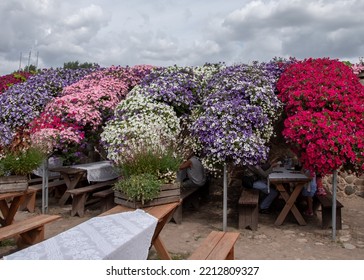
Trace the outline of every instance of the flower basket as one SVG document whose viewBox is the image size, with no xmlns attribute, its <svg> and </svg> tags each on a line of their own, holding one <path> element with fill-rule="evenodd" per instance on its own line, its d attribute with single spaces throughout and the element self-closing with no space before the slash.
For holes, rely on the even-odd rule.
<svg viewBox="0 0 364 280">
<path fill-rule="evenodd" d="M 174 184 L 165 184 L 161 186 L 161 190 L 159 196 L 156 198 L 150 201 L 145 202 L 143 205 L 141 201 L 130 199 L 122 192 L 117 190 L 114 191 L 114 200 L 116 204 L 119 204 L 133 209 L 142 208 L 153 206 L 170 203 L 179 201 L 180 199 L 180 185 L 176 183 Z"/>
<path fill-rule="evenodd" d="M 27 176 L 13 175 L 9 176 L 6 176 L 0 177 L 0 193 L 16 192 L 21 191 L 26 191 L 28 188 L 28 180 Z"/>
</svg>

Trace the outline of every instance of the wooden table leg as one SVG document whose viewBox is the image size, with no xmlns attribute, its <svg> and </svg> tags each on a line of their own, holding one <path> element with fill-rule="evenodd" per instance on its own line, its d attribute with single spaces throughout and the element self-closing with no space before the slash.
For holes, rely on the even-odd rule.
<svg viewBox="0 0 364 280">
<path fill-rule="evenodd" d="M 301 192 L 303 188 L 304 184 L 297 184 L 291 194 L 288 193 L 285 188 L 282 184 L 277 184 L 277 189 L 280 193 L 286 203 L 284 207 L 277 218 L 274 224 L 278 226 L 278 225 L 282 225 L 285 219 L 289 212 L 290 211 L 291 211 L 299 224 L 300 225 L 304 225 L 308 224 L 306 222 L 297 208 L 295 204 L 296 200 L 298 196 Z"/>
<path fill-rule="evenodd" d="M 160 259 L 165 260 L 171 260 L 171 257 L 168 252 L 162 240 L 159 235 L 162 230 L 167 222 L 170 220 L 174 213 L 176 209 L 180 203 L 178 204 L 171 204 L 170 208 L 163 217 L 160 218 L 158 222 L 152 239 L 152 243 L 154 246 Z"/>
<path fill-rule="evenodd" d="M 160 259 L 163 260 L 171 260 L 171 257 L 166 248 L 162 240 L 161 240 L 159 236 L 155 238 L 153 244 L 157 252 Z"/>
<path fill-rule="evenodd" d="M 0 201 L 0 207 L 1 211 L 3 214 L 4 218 L 0 220 L 0 222 L 2 226 L 6 226 L 12 224 L 12 223 L 17 212 L 20 206 L 23 202 L 25 198 L 25 195 L 20 195 L 22 196 L 17 196 L 13 198 L 10 204 L 10 206 L 8 206 L 6 201 L 4 200 Z"/>
<path fill-rule="evenodd" d="M 0 223 L 2 226 L 6 226 L 5 219 L 8 216 L 9 208 L 7 204 L 6 200 L 1 200 L 0 203 L 0 210 L 4 218 L 0 217 Z"/>
<path fill-rule="evenodd" d="M 71 176 L 68 174 L 62 173 L 62 175 L 65 181 L 67 188 L 67 189 L 60 199 L 59 201 L 59 205 L 62 206 L 64 206 L 70 196 L 70 193 L 67 193 L 67 190 L 73 190 L 77 185 L 81 179 L 83 177 L 84 173 L 82 170 L 81 172 L 73 174 L 72 173 L 73 177 L 71 180 Z"/>
</svg>

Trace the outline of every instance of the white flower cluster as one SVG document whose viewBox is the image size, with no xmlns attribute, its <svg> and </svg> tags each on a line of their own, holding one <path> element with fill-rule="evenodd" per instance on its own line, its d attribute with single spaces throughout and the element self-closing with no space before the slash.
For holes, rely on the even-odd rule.
<svg viewBox="0 0 364 280">
<path fill-rule="evenodd" d="M 108 158 L 120 165 L 125 161 L 133 159 L 133 156 L 143 151 L 163 151 L 169 148 L 175 143 L 180 130 L 179 120 L 172 107 L 166 104 L 157 102 L 139 92 L 140 88 L 137 87 L 131 91 L 127 98 L 119 103 L 115 111 L 115 118 L 107 123 L 101 136 L 102 141 L 105 145 L 108 154 Z"/>
</svg>

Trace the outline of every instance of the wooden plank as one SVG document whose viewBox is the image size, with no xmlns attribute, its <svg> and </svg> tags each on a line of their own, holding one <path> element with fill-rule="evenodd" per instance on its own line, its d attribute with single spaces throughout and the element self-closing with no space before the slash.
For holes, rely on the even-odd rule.
<svg viewBox="0 0 364 280">
<path fill-rule="evenodd" d="M 64 185 L 65 187 L 66 183 L 65 180 L 61 179 L 63 180 L 58 180 L 52 181 L 48 183 L 48 188 L 52 188 Z M 41 191 L 42 189 L 42 184 L 35 184 L 37 185 L 32 185 L 28 187 L 32 189 L 33 189 L 37 191 Z"/>
<path fill-rule="evenodd" d="M 238 204 L 243 205 L 257 205 L 259 200 L 259 191 L 255 189 L 248 189 L 244 188 L 239 199 Z"/>
<path fill-rule="evenodd" d="M 203 260 L 207 258 L 224 235 L 224 232 L 212 231 L 196 250 L 197 251 L 193 252 L 189 259 L 198 260 Z"/>
<path fill-rule="evenodd" d="M 240 232 L 224 232 L 212 231 L 196 250 L 188 259 L 193 260 L 228 260 L 226 259 L 233 260 L 234 258 L 234 246 L 239 236 Z"/>
<path fill-rule="evenodd" d="M 143 205 L 141 201 L 130 199 L 123 192 L 115 190 L 115 197 L 114 199 L 116 204 L 120 204 L 130 208 L 143 208 L 162 204 L 166 204 L 174 202 L 179 202 L 180 200 L 180 188 L 178 184 L 167 184 L 161 186 L 161 190 L 157 198 L 153 198 L 155 199 L 149 201 L 145 201 Z"/>
<path fill-rule="evenodd" d="M 52 215 L 42 214 L 40 215 L 34 216 L 21 221 L 15 222 L 12 224 L 4 227 L 0 227 L 0 240 L 11 238 L 37 228 L 43 225 L 61 218 L 61 216 L 57 215 Z"/>
<path fill-rule="evenodd" d="M 93 196 L 103 198 L 105 198 L 112 195 L 113 197 L 114 193 L 114 190 L 111 188 L 104 190 L 93 193 Z"/>
<path fill-rule="evenodd" d="M 327 208 L 331 208 L 332 206 L 332 194 L 330 193 L 328 193 L 324 196 L 317 196 L 317 198 L 320 202 L 322 206 L 322 207 Z M 341 208 L 344 207 L 341 203 L 340 201 L 336 200 L 336 206 L 337 208 Z"/>
<path fill-rule="evenodd" d="M 111 181 L 107 181 L 89 185 L 84 187 L 77 188 L 70 190 L 65 191 L 73 195 L 79 195 L 85 193 L 94 192 L 98 190 L 100 190 L 106 187 L 113 185 L 117 180 L 109 180 Z"/>
<path fill-rule="evenodd" d="M 215 247 L 206 259 L 211 260 L 233 260 L 234 258 L 234 246 L 238 238 L 240 233 L 236 232 L 225 232 L 223 236 Z"/>
</svg>

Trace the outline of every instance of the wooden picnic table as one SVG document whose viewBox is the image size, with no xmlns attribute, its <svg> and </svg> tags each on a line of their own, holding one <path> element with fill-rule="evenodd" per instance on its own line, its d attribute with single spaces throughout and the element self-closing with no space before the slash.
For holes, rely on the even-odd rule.
<svg viewBox="0 0 364 280">
<path fill-rule="evenodd" d="M 271 173 L 268 178 L 268 183 L 275 185 L 277 190 L 285 201 L 285 205 L 278 216 L 274 224 L 277 225 L 282 225 L 287 216 L 290 211 L 297 221 L 299 225 L 305 225 L 307 224 L 305 220 L 299 211 L 295 204 L 297 199 L 303 188 L 306 184 L 313 179 L 300 172 L 291 170 L 287 170 L 283 168 L 279 168 Z"/>
<path fill-rule="evenodd" d="M 155 248 L 157 252 L 160 259 L 165 260 L 171 260 L 171 257 L 166 248 L 160 236 L 160 233 L 164 227 L 171 218 L 176 209 L 180 204 L 182 202 L 175 202 L 171 203 L 153 206 L 142 209 L 159 220 L 158 221 L 151 243 Z M 130 208 L 120 205 L 118 205 L 101 214 L 100 216 L 130 211 L 134 211 L 135 209 Z"/>
<path fill-rule="evenodd" d="M 118 174 L 115 172 L 111 162 L 109 161 L 98 161 L 100 162 L 95 162 L 83 164 L 79 164 L 71 166 L 66 166 L 51 168 L 48 170 L 54 172 L 59 172 L 65 181 L 67 189 L 60 199 L 59 201 L 59 205 L 64 206 L 71 194 L 67 191 L 73 190 L 77 188 L 82 178 L 86 178 L 90 182 L 102 182 L 109 181 L 118 177 Z"/>
</svg>

